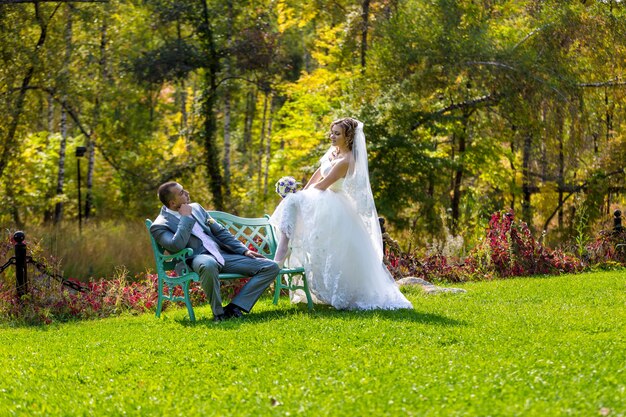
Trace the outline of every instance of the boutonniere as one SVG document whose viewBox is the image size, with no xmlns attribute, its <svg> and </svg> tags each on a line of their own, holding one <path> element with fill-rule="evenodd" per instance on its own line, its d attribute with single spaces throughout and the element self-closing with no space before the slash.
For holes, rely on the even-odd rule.
<svg viewBox="0 0 626 417">
<path fill-rule="evenodd" d="M 207 225 L 214 224 L 217 222 L 214 219 L 209 217 L 209 219 L 208 217 L 205 223 Z"/>
</svg>

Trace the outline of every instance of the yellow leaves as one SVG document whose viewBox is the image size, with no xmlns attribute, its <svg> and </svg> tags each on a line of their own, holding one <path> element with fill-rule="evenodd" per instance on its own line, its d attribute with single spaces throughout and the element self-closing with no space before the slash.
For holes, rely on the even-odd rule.
<svg viewBox="0 0 626 417">
<path fill-rule="evenodd" d="M 287 30 L 292 27 L 297 27 L 299 23 L 298 19 L 295 16 L 295 9 L 287 4 L 287 1 L 277 1 L 277 20 L 279 32 L 283 33 Z"/>
<path fill-rule="evenodd" d="M 279 0 L 276 5 L 277 11 L 277 20 L 279 32 L 282 33 L 291 28 L 302 28 L 317 16 L 317 10 L 314 4 L 308 3 L 292 5 L 292 2 L 288 0 Z"/>
<path fill-rule="evenodd" d="M 180 137 L 175 143 L 172 148 L 172 154 L 174 157 L 178 157 L 184 155 L 186 152 L 186 140 L 182 137 Z"/>
<path fill-rule="evenodd" d="M 323 30 L 318 31 L 315 43 L 315 48 L 312 52 L 312 57 L 322 66 L 326 66 L 339 63 L 341 56 L 341 50 L 340 46 L 343 32 L 342 26 L 327 27 Z"/>
</svg>

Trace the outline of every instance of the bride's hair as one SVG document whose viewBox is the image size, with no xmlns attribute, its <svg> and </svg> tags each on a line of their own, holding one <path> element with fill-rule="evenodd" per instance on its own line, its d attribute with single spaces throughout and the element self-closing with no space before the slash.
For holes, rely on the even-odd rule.
<svg viewBox="0 0 626 417">
<path fill-rule="evenodd" d="M 355 119 L 348 117 L 336 120 L 331 123 L 331 130 L 334 126 L 338 125 L 342 127 L 346 138 L 348 148 L 352 151 L 355 133 L 358 123 Z"/>
</svg>

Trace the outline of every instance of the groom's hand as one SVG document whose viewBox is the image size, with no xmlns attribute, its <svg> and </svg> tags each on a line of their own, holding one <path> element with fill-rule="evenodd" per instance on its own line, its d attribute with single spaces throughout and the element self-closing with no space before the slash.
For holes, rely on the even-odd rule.
<svg viewBox="0 0 626 417">
<path fill-rule="evenodd" d="M 191 215 L 192 211 L 191 206 L 188 204 L 182 204 L 179 208 L 178 212 L 183 216 L 187 216 Z"/>
<path fill-rule="evenodd" d="M 248 250 L 248 251 L 245 252 L 244 255 L 251 258 L 266 258 L 262 254 Z"/>
</svg>

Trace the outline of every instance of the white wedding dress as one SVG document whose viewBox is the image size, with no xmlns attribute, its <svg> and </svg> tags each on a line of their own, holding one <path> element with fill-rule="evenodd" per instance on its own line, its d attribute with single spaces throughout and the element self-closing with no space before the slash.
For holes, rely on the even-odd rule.
<svg viewBox="0 0 626 417">
<path fill-rule="evenodd" d="M 360 310 L 383 309 L 411 309 L 412 305 L 403 295 L 382 261 L 382 242 L 378 220 L 371 193 L 366 159 L 365 172 L 367 183 L 350 181 L 354 175 L 363 175 L 362 168 L 337 181 L 326 190 L 311 188 L 286 196 L 270 218 L 270 223 L 290 238 L 291 253 L 286 263 L 290 266 L 304 266 L 314 302 L 328 304 L 338 309 Z M 321 160 L 321 175 L 327 175 L 333 164 L 330 151 Z M 292 302 L 302 302 L 306 300 L 302 291 L 291 293 Z M 366 190 L 356 190 L 357 197 L 353 199 L 346 187 L 367 186 Z M 355 146 L 363 146 L 360 156 L 366 158 L 364 136 L 361 144 L 355 139 Z"/>
</svg>

